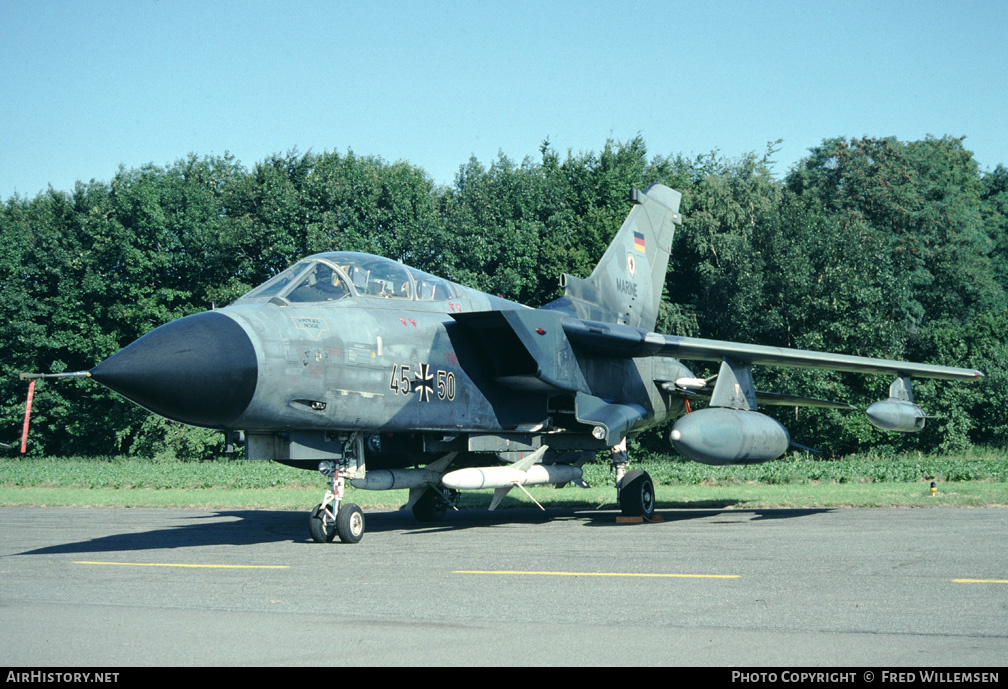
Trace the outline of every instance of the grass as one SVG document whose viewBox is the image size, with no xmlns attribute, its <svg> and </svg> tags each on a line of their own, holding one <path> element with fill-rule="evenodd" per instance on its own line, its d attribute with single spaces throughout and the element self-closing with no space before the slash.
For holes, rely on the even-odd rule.
<svg viewBox="0 0 1008 689">
<path fill-rule="evenodd" d="M 655 481 L 659 508 L 687 507 L 746 508 L 798 507 L 967 506 L 1008 506 L 1008 457 L 1000 451 L 973 452 L 958 457 L 938 457 L 915 454 L 892 457 L 858 456 L 834 460 L 815 460 L 801 454 L 757 465 L 720 467 L 660 458 L 634 463 L 633 467 L 646 469 Z M 128 457 L 96 458 L 7 458 L 0 459 L 0 505 L 23 505 L 307 509 L 320 501 L 325 484 L 319 474 L 268 462 L 221 460 L 206 462 L 177 462 Z M 585 465 L 585 480 L 593 487 L 587 490 L 569 487 L 559 491 L 551 486 L 529 486 L 530 493 L 544 506 L 589 507 L 615 504 L 615 491 L 607 463 Z M 406 490 L 377 492 L 348 489 L 348 499 L 370 509 L 396 508 L 408 501 Z M 486 507 L 493 491 L 464 493 L 459 504 L 465 507 Z M 531 506 L 529 498 L 520 490 L 512 490 L 502 507 Z M 931 497 L 930 482 L 936 482 L 936 495 Z"/>
</svg>

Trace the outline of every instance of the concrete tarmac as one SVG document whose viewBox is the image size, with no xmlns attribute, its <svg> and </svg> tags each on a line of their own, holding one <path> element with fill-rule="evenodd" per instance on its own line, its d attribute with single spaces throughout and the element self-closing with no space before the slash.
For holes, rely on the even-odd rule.
<svg viewBox="0 0 1008 689">
<path fill-rule="evenodd" d="M 0 666 L 289 665 L 597 665 L 870 666 L 1004 666 L 1008 660 L 1008 509 L 915 509 L 659 510 L 663 523 L 617 524 L 614 510 L 522 509 L 450 512 L 440 525 L 419 525 L 408 512 L 366 512 L 366 532 L 360 544 L 316 544 L 309 540 L 306 512 L 0 507 Z"/>
</svg>

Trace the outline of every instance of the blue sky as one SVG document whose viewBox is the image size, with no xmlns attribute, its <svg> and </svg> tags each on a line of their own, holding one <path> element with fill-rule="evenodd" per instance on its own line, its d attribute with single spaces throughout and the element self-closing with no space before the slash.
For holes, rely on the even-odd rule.
<svg viewBox="0 0 1008 689">
<path fill-rule="evenodd" d="M 764 150 L 768 141 L 782 139 L 775 170 L 781 176 L 824 137 L 895 136 L 905 141 L 944 135 L 963 136 L 983 171 L 1008 162 L 1008 2 L 813 2 L 614 1 L 546 2 L 206 2 L 134 0 L 128 2 L 0 0 L 0 199 L 34 195 L 48 187 L 71 191 L 76 180 L 110 180 L 120 166 L 167 165 L 186 156 L 232 154 L 248 168 L 272 153 L 340 151 L 411 162 L 445 185 L 472 155 L 487 165 L 501 152 L 513 160 L 538 159 L 540 143 L 547 137 L 561 153 L 600 150 L 608 138 L 623 142 L 641 133 L 651 154 L 700 154 L 716 149 L 728 157 Z"/>
</svg>

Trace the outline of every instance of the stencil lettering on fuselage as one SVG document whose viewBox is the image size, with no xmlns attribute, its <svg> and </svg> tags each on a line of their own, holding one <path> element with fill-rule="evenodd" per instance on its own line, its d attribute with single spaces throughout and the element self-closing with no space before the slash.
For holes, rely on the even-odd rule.
<svg viewBox="0 0 1008 689">
<path fill-rule="evenodd" d="M 290 317 L 296 329 L 301 330 L 308 334 L 312 339 L 317 341 L 322 333 L 330 331 L 328 325 L 324 318 L 312 317 Z"/>
</svg>

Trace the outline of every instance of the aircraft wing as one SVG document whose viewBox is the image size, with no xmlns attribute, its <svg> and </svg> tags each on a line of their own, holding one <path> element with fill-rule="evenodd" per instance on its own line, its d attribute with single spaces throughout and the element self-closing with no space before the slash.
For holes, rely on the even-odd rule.
<svg viewBox="0 0 1008 689">
<path fill-rule="evenodd" d="M 744 364 L 823 369 L 859 373 L 874 373 L 951 380 L 975 381 L 984 378 L 984 373 L 974 369 L 926 364 L 735 342 L 665 335 L 623 325 L 598 323 L 577 319 L 566 319 L 563 324 L 564 331 L 573 344 L 609 356 L 649 356 L 659 355 L 691 360 L 720 361 L 727 358 Z"/>
<path fill-rule="evenodd" d="M 926 364 L 779 347 L 647 333 L 644 339 L 658 346 L 658 354 L 687 359 L 718 361 L 728 358 L 742 363 L 804 368 L 812 368 L 861 373 L 875 373 L 938 379 L 974 381 L 984 377 L 980 371 L 973 369 Z"/>
</svg>

